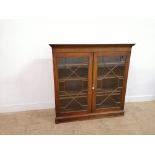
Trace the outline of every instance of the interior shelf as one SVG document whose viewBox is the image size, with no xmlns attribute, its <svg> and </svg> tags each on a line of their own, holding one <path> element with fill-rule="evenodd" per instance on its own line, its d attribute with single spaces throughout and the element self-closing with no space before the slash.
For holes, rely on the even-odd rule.
<svg viewBox="0 0 155 155">
<path fill-rule="evenodd" d="M 77 77 L 79 78 L 75 77 L 71 77 L 73 78 L 61 78 L 60 77 L 59 82 L 65 82 L 67 80 L 77 80 L 88 81 L 88 77 L 84 78 L 86 77 Z M 98 75 L 97 80 L 112 79 L 116 79 L 114 78 L 123 79 L 125 78 L 122 76 L 109 76 L 105 77 L 101 76 L 99 76 Z"/>
<path fill-rule="evenodd" d="M 83 68 L 88 67 L 88 63 L 78 64 L 79 63 L 75 64 L 59 64 L 59 66 L 58 64 L 59 68 L 73 67 L 78 67 L 76 66 L 81 67 L 85 67 Z M 104 67 L 108 65 L 119 65 L 117 66 L 121 65 L 119 66 L 125 65 L 125 61 L 121 61 L 123 62 L 115 62 L 117 63 L 112 62 L 100 63 L 98 63 L 99 68 L 100 67 Z"/>
<path fill-rule="evenodd" d="M 70 78 L 61 78 L 60 77 L 59 82 L 65 82 L 67 80 L 73 80 L 78 81 L 76 80 L 80 81 L 78 80 L 84 81 L 88 81 L 88 76 L 87 78 L 83 77 L 74 77 Z"/>
<path fill-rule="evenodd" d="M 113 103 L 110 101 L 107 102 L 103 104 L 105 105 L 101 105 L 96 103 L 96 107 L 99 108 L 107 108 L 112 107 L 110 108 L 115 107 L 119 107 L 121 103 L 122 102 L 117 102 Z"/>
<path fill-rule="evenodd" d="M 81 91 L 67 91 L 69 92 L 64 91 L 60 91 L 59 94 L 60 98 L 63 99 L 74 98 L 76 95 L 76 99 L 77 98 L 87 97 L 88 93 L 88 90 L 82 90 L 84 91 L 79 92 Z M 119 87 L 119 89 L 114 88 L 112 89 L 113 88 L 109 89 L 97 89 L 96 91 L 96 95 L 99 96 L 106 96 L 111 94 L 114 95 L 120 95 L 121 93 L 121 91 L 122 87 Z"/>
<path fill-rule="evenodd" d="M 61 64 L 57 65 L 61 68 L 72 67 L 78 67 L 76 66 L 81 67 L 88 67 L 88 63 L 78 64 L 80 63 L 74 64 L 76 63 L 72 64 Z"/>
<path fill-rule="evenodd" d="M 120 79 L 124 79 L 124 77 L 122 76 L 118 76 L 114 75 L 116 76 L 105 76 L 107 77 L 99 76 L 98 75 L 97 80 L 101 80 L 108 79 L 113 79 L 117 78 Z"/>
<path fill-rule="evenodd" d="M 111 88 L 101 89 L 97 88 L 96 93 L 101 93 L 105 94 L 114 92 L 115 93 L 120 93 L 122 88 L 123 87 L 120 87 L 116 88 Z"/>
<path fill-rule="evenodd" d="M 88 67 L 88 63 L 84 63 L 80 64 L 79 63 L 75 64 L 76 63 L 72 64 L 61 64 L 57 65 L 61 68 L 72 67 L 78 67 L 76 66 L 81 67 Z M 121 66 L 125 64 L 125 61 L 120 61 L 122 62 L 110 62 L 100 63 L 96 64 L 100 67 L 101 67 L 104 66 L 102 67 L 109 65 L 118 65 L 119 66 L 120 65 Z"/>
<path fill-rule="evenodd" d="M 60 91 L 59 94 L 60 98 L 63 99 L 74 98 L 76 95 L 76 98 L 87 97 L 88 93 L 88 90 L 82 90 L 84 91 L 79 92 L 81 91 Z"/>
<path fill-rule="evenodd" d="M 125 61 L 120 61 L 122 62 L 111 62 L 99 63 L 98 64 L 99 68 L 100 66 L 111 65 L 124 65 L 125 63 Z"/>
</svg>

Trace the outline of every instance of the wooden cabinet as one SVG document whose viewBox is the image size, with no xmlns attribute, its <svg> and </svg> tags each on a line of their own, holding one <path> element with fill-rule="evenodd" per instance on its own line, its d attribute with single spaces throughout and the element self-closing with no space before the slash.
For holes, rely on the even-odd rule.
<svg viewBox="0 0 155 155">
<path fill-rule="evenodd" d="M 131 47 L 135 44 L 49 44 L 52 48 L 53 58 L 53 65 L 54 75 L 55 91 L 56 123 L 76 120 L 92 118 L 96 118 L 104 116 L 116 116 L 124 114 L 124 106 L 126 87 L 131 50 Z"/>
</svg>

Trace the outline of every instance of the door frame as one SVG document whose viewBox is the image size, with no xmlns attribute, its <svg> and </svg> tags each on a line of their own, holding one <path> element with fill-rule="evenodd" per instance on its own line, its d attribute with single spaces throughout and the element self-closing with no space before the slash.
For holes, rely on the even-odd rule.
<svg viewBox="0 0 155 155">
<path fill-rule="evenodd" d="M 78 53 L 68 52 L 62 53 L 64 52 L 54 52 L 53 50 L 53 64 L 54 78 L 55 94 L 55 103 L 56 109 L 55 107 L 56 112 L 56 116 L 63 116 L 80 115 L 90 113 L 91 113 L 92 99 L 92 74 L 93 68 L 92 70 L 93 64 L 93 53 L 89 52 L 83 52 L 79 50 L 79 52 Z M 74 57 L 85 57 L 83 56 L 88 57 L 88 96 L 87 98 L 88 108 L 87 110 L 75 111 L 69 112 L 71 111 L 65 112 L 61 112 L 60 109 L 60 103 L 61 105 L 59 94 L 59 82 L 58 67 L 58 63 L 57 58 L 61 58 Z"/>
<path fill-rule="evenodd" d="M 93 83 L 94 89 L 92 97 L 92 110 L 93 114 L 95 112 L 100 112 L 113 111 L 122 110 L 124 109 L 124 105 L 126 90 L 126 86 L 127 82 L 128 72 L 130 57 L 131 51 L 119 51 L 121 52 L 117 51 L 118 52 L 112 51 L 105 51 L 103 52 L 94 52 L 93 63 Z M 96 96 L 97 80 L 97 57 L 100 56 L 127 56 L 127 58 L 125 62 L 124 77 L 122 89 L 122 93 L 120 101 L 121 103 L 120 107 L 112 107 L 96 109 Z"/>
</svg>

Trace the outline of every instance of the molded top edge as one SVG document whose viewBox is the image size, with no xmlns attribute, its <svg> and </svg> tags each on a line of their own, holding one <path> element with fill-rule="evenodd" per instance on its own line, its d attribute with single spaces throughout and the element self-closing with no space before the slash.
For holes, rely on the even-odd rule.
<svg viewBox="0 0 155 155">
<path fill-rule="evenodd" d="M 101 47 L 131 47 L 135 45 L 135 43 L 131 43 L 133 44 L 49 44 L 49 46 L 54 47 L 66 47 L 79 46 L 86 47 L 87 46 L 92 47 L 96 46 Z"/>
</svg>

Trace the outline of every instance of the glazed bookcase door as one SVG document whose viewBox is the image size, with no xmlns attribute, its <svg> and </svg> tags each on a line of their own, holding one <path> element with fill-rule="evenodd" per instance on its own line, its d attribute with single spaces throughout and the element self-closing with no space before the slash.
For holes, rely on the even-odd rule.
<svg viewBox="0 0 155 155">
<path fill-rule="evenodd" d="M 93 110 L 95 111 L 99 111 L 110 110 L 110 108 L 117 109 L 122 107 L 123 103 L 123 97 L 122 95 L 124 94 L 123 90 L 125 74 L 125 69 L 126 65 L 127 55 L 117 53 L 117 55 L 109 55 L 95 54 L 94 59 L 94 77 L 93 81 L 95 86 L 93 104 Z"/>
<path fill-rule="evenodd" d="M 62 53 L 58 53 L 55 58 L 56 58 L 56 68 L 57 74 L 56 81 L 58 89 L 57 90 L 56 100 L 57 104 L 56 111 L 57 109 L 57 115 L 61 116 L 62 115 L 73 115 L 79 113 L 86 113 L 91 112 L 91 93 L 92 73 L 92 55 L 89 53 L 65 53 L 65 55 Z"/>
</svg>

